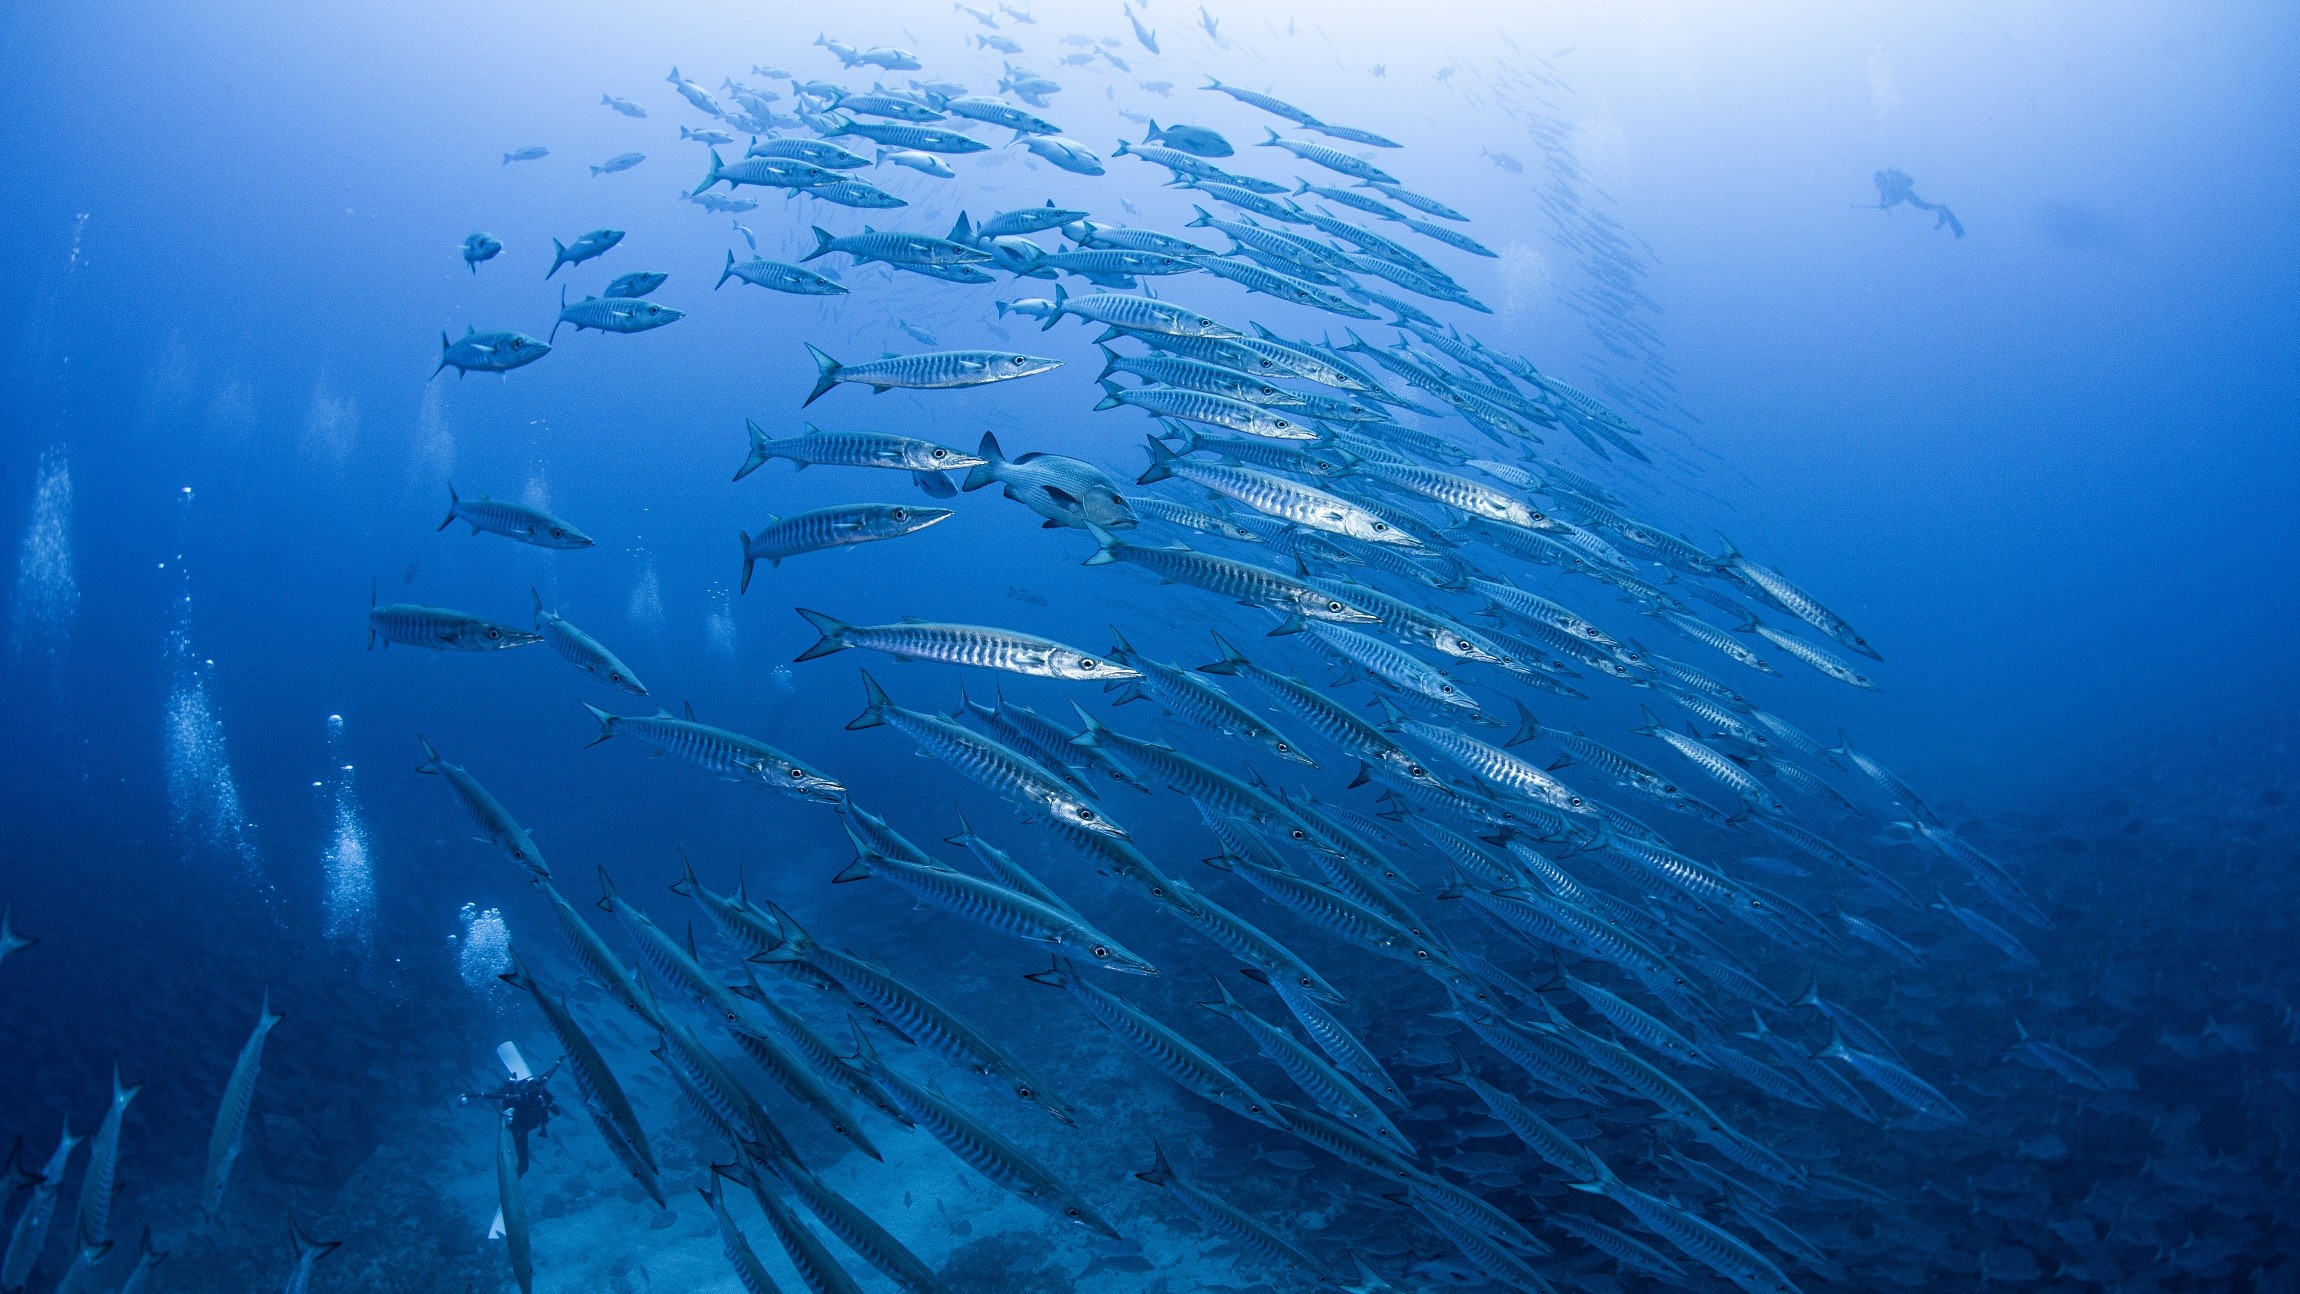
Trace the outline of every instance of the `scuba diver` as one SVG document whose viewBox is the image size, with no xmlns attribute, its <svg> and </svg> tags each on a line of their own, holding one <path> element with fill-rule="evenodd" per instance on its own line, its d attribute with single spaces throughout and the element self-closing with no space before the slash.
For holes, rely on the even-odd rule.
<svg viewBox="0 0 2300 1294">
<path fill-rule="evenodd" d="M 547 1086 L 556 1066 L 540 1075 L 531 1072 L 514 1044 L 506 1041 L 496 1052 L 510 1074 L 503 1086 L 492 1092 L 463 1094 L 456 1102 L 460 1106 L 486 1105 L 491 1107 L 507 1120 L 516 1143 L 518 1173 L 524 1175 L 529 1166 L 529 1135 L 536 1132 L 548 1138 L 547 1121 L 559 1110 Z"/>
<path fill-rule="evenodd" d="M 1936 228 L 1948 227 L 1958 239 L 1965 235 L 1964 227 L 1947 205 L 1929 203 L 1914 193 L 1912 176 L 1896 168 L 1889 168 L 1875 173 L 1873 178 L 1880 197 L 1873 209 L 1889 210 L 1904 203 L 1921 211 L 1936 213 Z M 1855 204 L 1857 209 L 1872 209 L 1868 204 Z"/>
</svg>

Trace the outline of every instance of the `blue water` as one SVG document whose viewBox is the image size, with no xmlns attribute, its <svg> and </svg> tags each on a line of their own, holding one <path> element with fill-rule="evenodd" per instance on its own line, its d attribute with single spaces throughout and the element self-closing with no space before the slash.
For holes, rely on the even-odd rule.
<svg viewBox="0 0 2300 1294">
<path fill-rule="evenodd" d="M 1273 1020 L 1288 1019 L 1225 953 L 1093 870 L 1041 822 L 881 729 L 844 730 L 864 706 L 859 664 L 905 706 L 946 713 L 994 688 L 1075 727 L 1069 703 L 1223 769 L 1374 815 L 1379 787 L 1348 788 L 1354 761 L 1314 737 L 1306 771 L 1097 689 L 864 653 L 793 663 L 815 637 L 793 608 L 881 624 L 907 615 L 1037 632 L 1093 651 L 1117 628 L 1151 657 L 1186 667 L 1215 659 L 1208 629 L 1374 717 L 1377 688 L 1326 661 L 1267 614 L 1123 566 L 990 489 L 931 501 L 900 474 L 783 462 L 733 484 L 747 419 L 1067 454 L 1099 464 L 1126 492 L 1156 423 L 1130 409 L 1093 413 L 1099 325 L 1043 331 L 992 303 L 1050 295 L 1035 279 L 965 287 L 826 256 L 840 299 L 711 286 L 728 251 L 796 261 L 812 225 L 939 234 L 997 211 L 1058 202 L 1101 223 L 1185 229 L 1202 195 L 1115 155 L 1144 128 L 1124 113 L 1207 126 L 1239 146 L 1218 165 L 1291 184 L 1349 182 L 1253 143 L 1280 118 L 1201 90 L 1205 77 L 1271 94 L 1401 149 L 1324 139 L 1469 215 L 1490 260 L 1384 225 L 1491 308 L 1491 314 L 1368 285 L 1597 396 L 1637 427 L 1651 463 L 1598 457 L 1560 427 L 1499 445 L 1458 415 L 1406 420 L 1467 450 L 1596 479 L 1624 509 L 1715 554 L 1725 535 L 1861 630 L 1882 662 L 1837 649 L 1883 689 L 1852 690 L 1751 639 L 1784 676 L 1763 677 L 1680 635 L 1614 588 L 1474 545 L 1461 551 L 1836 743 L 1839 730 L 2002 866 L 2051 926 L 2020 922 L 1847 763 L 1789 758 L 1860 810 L 1782 791 L 1798 821 L 1899 880 L 1915 909 L 1805 862 L 1806 878 L 1740 862 L 1793 855 L 1746 823 L 1719 829 L 1617 791 L 1582 762 L 1557 772 L 1686 853 L 1818 913 L 1834 933 L 1785 940 L 1693 917 L 1594 862 L 1593 834 L 1527 838 L 1646 921 L 1672 957 L 1718 944 L 1786 999 L 1817 971 L 1825 995 L 1876 1026 L 1967 1121 L 1915 1122 L 1874 1085 L 1882 1126 L 1658 1061 L 1736 1128 L 1787 1158 L 1801 1185 L 1753 1177 L 1632 1096 L 1601 1109 L 1547 1091 L 1440 1013 L 1437 981 L 1306 924 L 1198 860 L 1219 851 L 1182 795 L 1110 790 L 1102 798 L 1163 871 L 1262 926 L 1350 998 L 1340 1012 L 1404 1088 L 1421 1168 L 1474 1192 L 1556 1248 L 1527 1258 L 1549 1283 L 1596 1291 L 1652 1286 L 1551 1219 L 1594 1217 L 1720 1287 L 1626 1209 L 1570 1188 L 1459 1087 L 1442 1080 L 1461 1058 L 1586 1141 L 1631 1187 L 1673 1199 L 1754 1246 L 1802 1288 L 2291 1289 L 2297 1250 L 2291 660 L 2300 643 L 2291 72 L 2300 28 L 2275 6 L 1527 14 L 1234 4 L 1136 10 L 1161 53 L 1104 6 L 1041 3 L 995 29 L 935 4 L 765 13 L 705 6 L 15 7 L 0 30 L 0 117 L 15 125 L 0 201 L 10 361 L 0 370 L 0 902 L 37 943 L 0 961 L 0 1134 L 37 1170 L 63 1122 L 91 1132 L 116 1066 L 143 1089 L 126 1110 L 110 1238 L 86 1288 L 118 1288 L 146 1226 L 169 1258 L 145 1288 L 272 1288 L 293 1268 L 288 1226 L 343 1245 L 312 1270 L 312 1289 L 514 1289 L 496 1209 L 493 1127 L 460 1094 L 500 1083 L 506 1038 L 542 1067 L 559 1054 L 532 1002 L 494 979 L 512 940 L 597 1039 L 661 1162 L 659 1211 L 606 1153 L 565 1075 L 524 1185 L 543 1290 L 739 1289 L 698 1189 L 734 1149 L 686 1104 L 650 1052 L 654 1032 L 587 980 L 527 878 L 475 834 L 447 787 L 413 772 L 427 737 L 533 831 L 559 888 L 627 960 L 623 929 L 590 905 L 599 869 L 676 937 L 693 917 L 666 888 L 685 850 L 708 885 L 778 902 L 825 944 L 875 956 L 994 1039 L 1082 1113 L 1066 1129 L 872 1025 L 880 1052 L 1045 1162 L 1124 1240 L 1061 1224 L 963 1166 L 924 1132 L 862 1117 L 886 1158 L 872 1164 L 775 1089 L 665 983 L 671 1006 L 760 1096 L 801 1158 L 961 1290 L 1293 1289 L 1302 1278 L 1192 1222 L 1171 1194 L 1134 1180 L 1157 1141 L 1184 1178 L 1357 1280 L 1439 1289 L 1487 1279 L 1394 1185 L 1161 1079 L 1069 1000 L 1020 978 L 1045 952 L 938 911 L 880 880 L 830 884 L 853 857 L 830 811 L 716 779 L 595 726 L 578 703 L 701 719 L 774 742 L 947 863 L 960 811 L 1097 924 L 1157 964 L 1157 978 L 1095 980 L 1191 1037 L 1262 1091 L 1311 1104 L 1201 1002 L 1221 983 Z M 1064 87 L 1037 110 L 1102 157 L 1107 174 L 1066 174 L 1005 143 L 949 159 L 955 180 L 884 166 L 860 173 L 909 205 L 871 212 L 747 187 L 733 217 L 676 199 L 703 178 L 705 118 L 663 82 L 728 78 L 783 96 L 755 64 L 860 90 L 937 78 L 995 92 L 1004 62 Z M 541 647 L 497 655 L 367 649 L 370 584 L 383 598 L 528 623 L 532 589 L 607 644 L 654 689 L 645 701 L 608 692 Z M 1655 740 L 1632 733 L 1659 692 L 1587 670 L 1586 701 L 1446 663 L 1503 726 L 1466 732 L 1498 743 L 1517 701 L 1677 778 L 1715 806 L 1733 795 Z M 626 337 L 563 328 L 535 365 L 501 377 L 426 373 L 468 325 L 547 335 L 565 282 L 574 298 L 653 268 L 670 327 Z M 957 514 L 933 530 L 762 569 L 740 595 L 737 539 L 771 515 L 852 502 L 944 504 Z M 850 363 L 897 351 L 990 347 L 1063 360 L 1042 376 L 956 391 L 840 389 L 802 411 L 811 343 Z M 199 1219 L 214 1111 L 266 992 L 286 1019 L 272 1033 L 220 1220 Z M 1426 848 L 1381 847 L 1420 888 L 1402 899 L 1453 940 L 1538 985 L 1554 959 L 1440 898 L 1449 869 Z M 1292 338 L 1398 335 L 1197 275 L 1143 282 L 1162 298 Z M 452 487 L 549 508 L 597 539 L 587 552 L 436 529 Z M 1590 960 L 1565 963 L 1679 1025 L 1732 1035 L 1749 1007 L 1704 980 L 1698 1027 Z M 47 1289 L 72 1264 L 86 1148 L 71 1161 L 30 1288 Z M 842 69 L 817 33 L 917 51 L 923 70 Z M 831 999 L 767 974 L 770 990 L 844 1047 L 849 1017 Z M 2104 1091 L 2016 1060 L 2016 1022 L 2100 1076 Z M 1899 167 L 1964 235 L 1878 200 L 1871 176 Z M 552 245 L 601 226 L 629 231 L 601 258 L 545 279 Z M 780 1283 L 798 1288 L 770 1229 L 740 1188 L 728 1209 Z M 2025 970 L 1931 903 L 1988 914 L 2034 952 Z M 1668 585 L 1731 596 L 1828 648 L 1790 615 L 1737 585 L 1685 571 Z M 1765 1009 L 1806 1054 L 1830 1041 L 1812 1008 Z M 1845 935 L 1840 909 L 1894 931 L 1922 965 Z M 1384 590 L 1469 616 L 1476 601 L 1366 574 Z M 1570 993 L 1505 1006 L 1544 1021 L 1542 1001 L 1610 1036 Z M 703 959 L 731 979 L 741 963 L 696 920 Z M 506 249 L 472 273 L 457 254 L 483 229 Z M 894 1288 L 833 1244 L 864 1289 Z"/>
</svg>

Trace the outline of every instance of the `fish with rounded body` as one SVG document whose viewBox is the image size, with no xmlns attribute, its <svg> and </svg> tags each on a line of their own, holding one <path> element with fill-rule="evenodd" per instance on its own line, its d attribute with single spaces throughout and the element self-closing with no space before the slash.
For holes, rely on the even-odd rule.
<svg viewBox="0 0 2300 1294">
<path fill-rule="evenodd" d="M 1099 156 L 1091 150 L 1071 139 L 1058 135 L 1033 134 L 1017 140 L 1033 155 L 1064 171 L 1080 175 L 1099 176 L 1105 173 L 1105 168 Z"/>
<path fill-rule="evenodd" d="M 646 297 L 667 282 L 669 276 L 666 272 L 648 271 L 633 271 L 613 279 L 601 295 L 607 298 L 636 299 Z"/>
<path fill-rule="evenodd" d="M 469 325 L 463 338 L 452 340 L 444 330 L 440 335 L 441 356 L 433 375 L 450 367 L 457 368 L 460 378 L 472 371 L 505 373 L 539 360 L 553 349 L 544 341 L 512 329 L 480 331 Z"/>
<path fill-rule="evenodd" d="M 646 154 L 634 151 L 617 155 L 600 164 L 589 168 L 594 176 L 617 173 L 634 168 L 646 160 Z"/>
<path fill-rule="evenodd" d="M 502 165 L 508 165 L 512 163 L 539 160 L 549 156 L 549 149 L 542 146 L 528 146 L 506 152 L 502 156 Z"/>
<path fill-rule="evenodd" d="M 462 243 L 461 254 L 475 276 L 480 263 L 494 258 L 504 249 L 501 241 L 486 233 L 474 231 Z"/>
<path fill-rule="evenodd" d="M 1074 527 L 1128 530 L 1140 524 L 1128 502 L 1100 469 L 1082 460 L 1060 455 L 1032 452 L 1008 459 L 993 432 L 985 432 L 976 453 L 982 461 L 970 469 L 961 486 L 968 493 L 997 483 L 1006 498 L 1021 503 L 1046 519 L 1046 528 Z"/>
</svg>

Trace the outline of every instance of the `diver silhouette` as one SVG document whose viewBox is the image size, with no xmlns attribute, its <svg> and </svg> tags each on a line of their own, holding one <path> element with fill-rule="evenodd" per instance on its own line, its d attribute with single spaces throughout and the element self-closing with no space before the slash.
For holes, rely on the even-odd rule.
<svg viewBox="0 0 2300 1294">
<path fill-rule="evenodd" d="M 1889 168 L 1875 173 L 1873 178 L 1880 198 L 1873 208 L 1888 211 L 1903 204 L 1936 214 L 1936 228 L 1948 227 L 1959 240 L 1965 235 L 1964 227 L 1948 206 L 1927 202 L 1915 193 L 1911 176 L 1897 168 Z M 1854 204 L 1858 209 L 1871 209 L 1870 204 Z"/>
</svg>

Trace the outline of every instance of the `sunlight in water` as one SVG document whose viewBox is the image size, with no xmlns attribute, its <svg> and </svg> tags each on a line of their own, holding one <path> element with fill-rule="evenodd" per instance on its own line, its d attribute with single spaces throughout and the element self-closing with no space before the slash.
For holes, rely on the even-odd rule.
<svg viewBox="0 0 2300 1294">
<path fill-rule="evenodd" d="M 21 547 L 15 592 L 10 615 L 9 648 L 13 661 L 35 656 L 54 659 L 68 647 L 79 604 L 72 545 L 73 490 L 67 454 L 62 446 L 53 446 L 41 454 L 30 517 Z"/>
</svg>

